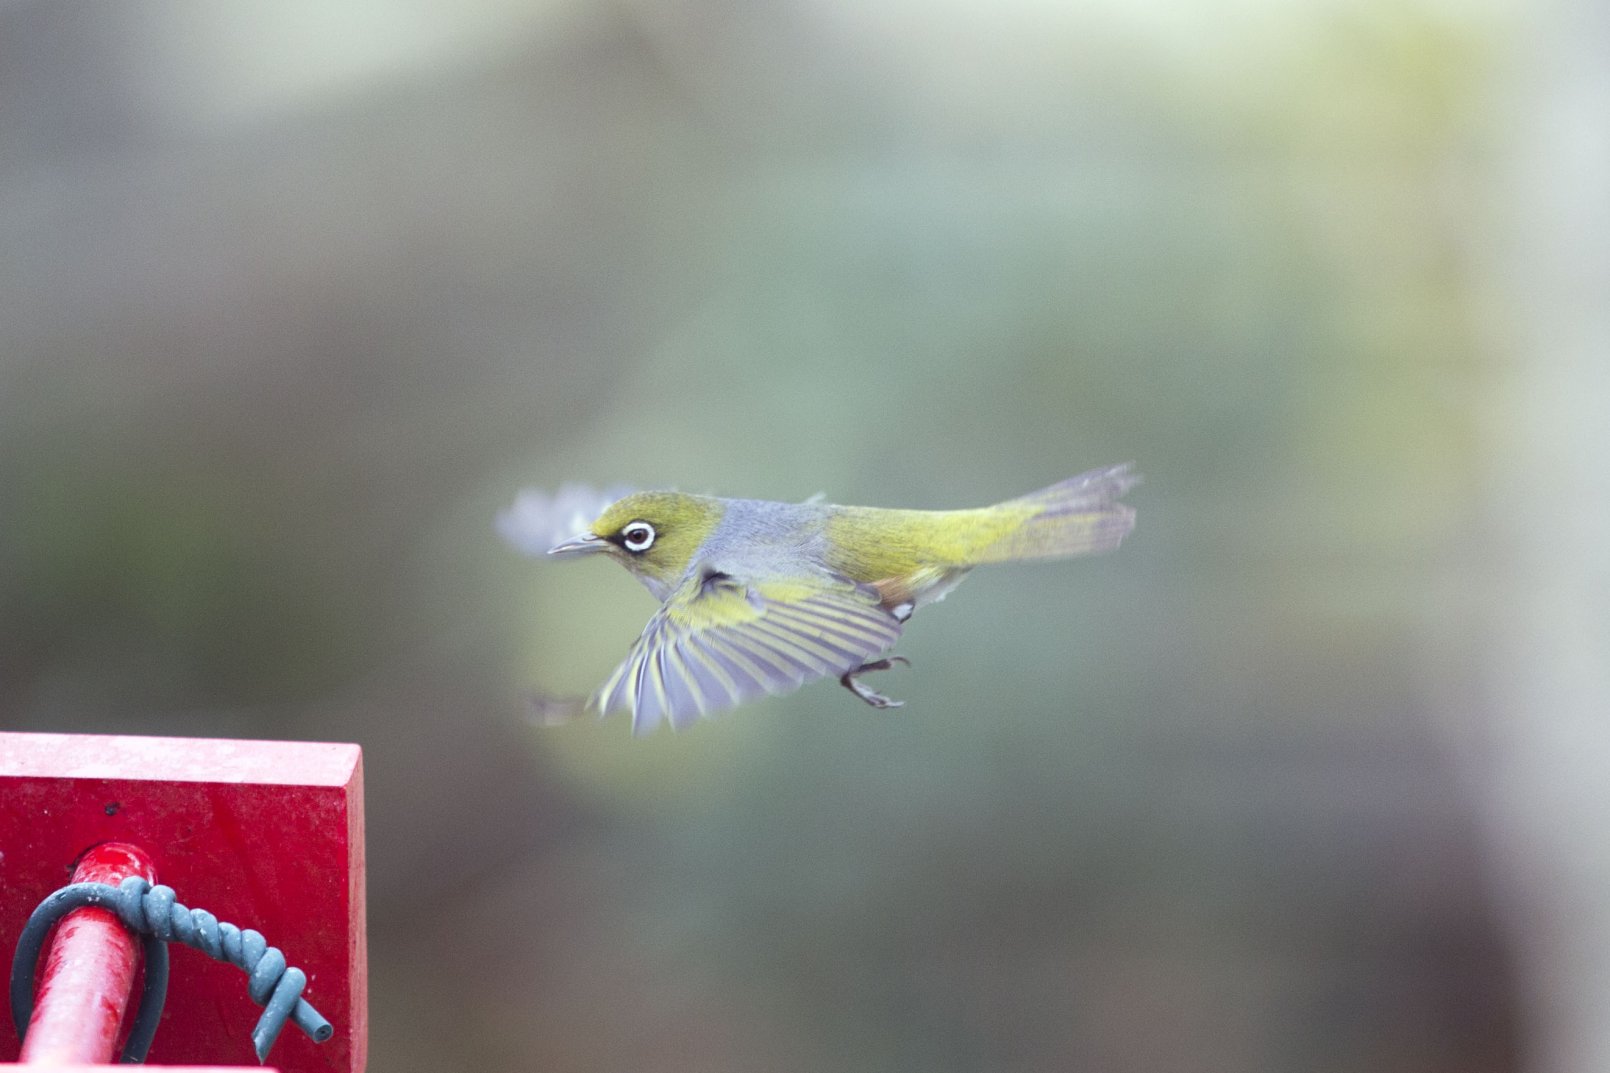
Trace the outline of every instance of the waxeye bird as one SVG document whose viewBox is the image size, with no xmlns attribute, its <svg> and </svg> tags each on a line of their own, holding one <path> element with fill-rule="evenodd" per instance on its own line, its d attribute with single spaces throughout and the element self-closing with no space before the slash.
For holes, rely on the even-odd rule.
<svg viewBox="0 0 1610 1073">
<path fill-rule="evenodd" d="M 1134 509 L 1119 501 L 1140 479 L 1128 464 L 1089 471 L 1029 494 L 979 509 L 930 511 L 729 499 L 667 491 L 597 492 L 572 484 L 553 496 L 527 490 L 499 519 L 499 531 L 518 548 L 535 554 L 568 525 L 569 537 L 545 550 L 550 557 L 608 556 L 629 570 L 662 603 L 624 661 L 592 696 L 573 705 L 604 714 L 630 708 L 634 733 L 642 734 L 667 721 L 676 729 L 759 696 L 787 693 L 814 679 L 835 677 L 854 694 L 877 709 L 900 706 L 857 678 L 907 661 L 889 653 L 915 609 L 939 601 L 978 564 L 1063 558 L 1115 549 L 1134 526 Z"/>
</svg>

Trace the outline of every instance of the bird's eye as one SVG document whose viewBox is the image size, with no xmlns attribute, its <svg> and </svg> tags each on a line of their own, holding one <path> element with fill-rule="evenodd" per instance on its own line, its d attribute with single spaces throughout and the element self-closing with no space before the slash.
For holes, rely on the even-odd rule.
<svg viewBox="0 0 1610 1073">
<path fill-rule="evenodd" d="M 647 550 L 653 543 L 656 537 L 656 532 L 650 524 L 644 521 L 636 521 L 631 523 L 621 531 L 622 545 L 628 551 L 634 553 L 641 553 Z"/>
</svg>

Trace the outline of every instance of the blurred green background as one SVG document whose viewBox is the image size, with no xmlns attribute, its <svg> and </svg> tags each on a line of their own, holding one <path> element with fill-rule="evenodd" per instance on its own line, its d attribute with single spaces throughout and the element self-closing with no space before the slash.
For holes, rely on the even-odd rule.
<svg viewBox="0 0 1610 1073">
<path fill-rule="evenodd" d="M 367 752 L 373 1070 L 1489 1072 L 1610 1068 L 1610 809 L 1607 798 L 1610 297 L 1610 31 L 1594 5 L 1437 2 L 729 0 L 104 5 L 17 0 L 0 6 L 0 723 L 10 729 L 357 740 Z M 624 718 L 541 731 L 524 718 L 530 691 L 586 692 L 611 670 L 653 605 L 617 568 L 531 562 L 498 541 L 491 520 L 522 485 L 618 481 L 732 495 L 923 507 L 976 506 L 1126 459 L 1144 471 L 1136 535 L 1113 557 L 984 571 L 907 632 L 912 669 L 880 678 L 906 708 L 874 713 L 829 684 L 746 708 L 687 733 L 631 740 Z"/>
</svg>

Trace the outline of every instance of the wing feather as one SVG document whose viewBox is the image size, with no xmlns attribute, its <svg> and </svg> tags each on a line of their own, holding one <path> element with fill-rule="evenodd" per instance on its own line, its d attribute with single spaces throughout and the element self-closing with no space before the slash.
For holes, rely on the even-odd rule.
<svg viewBox="0 0 1610 1073">
<path fill-rule="evenodd" d="M 667 702 L 667 712 L 674 728 L 681 729 L 697 720 L 707 710 L 707 705 L 699 690 L 696 675 L 678 672 L 686 663 L 682 656 L 681 648 L 679 644 L 661 646 L 655 658 L 658 679 L 662 685 Z"/>
<path fill-rule="evenodd" d="M 846 662 L 849 657 L 848 653 L 823 643 L 808 633 L 791 627 L 786 622 L 760 622 L 751 627 L 754 633 L 760 635 L 776 649 L 780 646 L 791 655 L 797 655 L 809 661 L 806 665 L 812 675 L 818 677 L 826 675 L 836 664 Z"/>
<path fill-rule="evenodd" d="M 877 633 L 853 621 L 834 620 L 813 609 L 801 607 L 787 609 L 783 619 L 806 631 L 826 644 L 841 648 L 846 644 L 858 646 L 877 642 Z"/>
<path fill-rule="evenodd" d="M 796 650 L 790 651 L 786 643 L 780 646 L 767 639 L 769 635 L 759 629 L 745 638 L 741 650 L 754 656 L 768 660 L 771 666 L 776 666 L 779 677 L 795 679 L 801 683 L 824 674 L 819 664 Z"/>
<path fill-rule="evenodd" d="M 718 654 L 712 646 L 694 634 L 683 639 L 680 646 L 687 652 L 686 664 L 703 689 L 705 695 L 717 699 L 710 707 L 719 709 L 737 704 L 764 691 L 761 678 L 751 675 Z"/>
<path fill-rule="evenodd" d="M 721 636 L 707 634 L 697 639 L 739 683 L 745 699 L 767 693 L 766 683 L 777 681 L 788 681 L 795 687 L 803 683 L 811 670 L 768 646 L 757 638 L 747 646 L 740 646 Z"/>
<path fill-rule="evenodd" d="M 664 722 L 683 730 L 702 717 L 761 696 L 787 693 L 814 679 L 844 674 L 889 649 L 899 638 L 902 624 L 880 606 L 876 592 L 828 577 L 809 583 L 742 583 L 725 577 L 718 582 L 693 582 L 676 591 L 646 627 L 625 660 L 593 696 L 591 705 L 602 714 L 624 707 L 632 710 L 634 733 L 645 733 Z"/>
</svg>

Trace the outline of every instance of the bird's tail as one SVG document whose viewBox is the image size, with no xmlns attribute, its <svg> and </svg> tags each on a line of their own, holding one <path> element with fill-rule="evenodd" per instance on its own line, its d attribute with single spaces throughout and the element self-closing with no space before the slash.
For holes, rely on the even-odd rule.
<svg viewBox="0 0 1610 1073">
<path fill-rule="evenodd" d="M 978 563 L 1059 558 L 1114 550 L 1135 525 L 1135 509 L 1118 501 L 1141 480 L 1128 463 L 1087 472 L 999 505 L 996 509 L 1023 510 L 1024 522 L 980 550 L 973 561 Z"/>
</svg>

